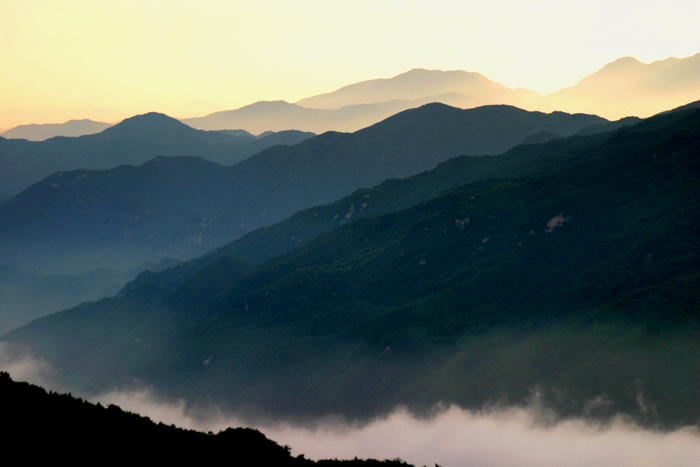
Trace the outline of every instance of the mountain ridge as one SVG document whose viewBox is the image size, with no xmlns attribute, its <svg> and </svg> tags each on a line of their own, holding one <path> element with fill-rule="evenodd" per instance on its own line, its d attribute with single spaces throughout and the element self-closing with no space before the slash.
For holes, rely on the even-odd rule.
<svg viewBox="0 0 700 467">
<path fill-rule="evenodd" d="M 282 101 L 260 101 L 231 110 L 220 111 L 197 117 L 180 119 L 185 123 L 198 129 L 217 130 L 239 128 L 256 133 L 272 130 L 280 131 L 293 129 L 321 133 L 329 130 L 351 132 L 373 124 L 395 113 L 427 103 L 431 97 L 440 102 L 464 108 L 493 104 L 507 104 L 531 110 L 549 111 L 558 110 L 573 113 L 591 113 L 615 120 L 629 116 L 648 117 L 665 110 L 698 100 L 700 92 L 696 77 L 700 74 L 700 53 L 686 58 L 671 57 L 646 64 L 632 57 L 623 57 L 610 62 L 597 71 L 579 80 L 575 85 L 544 95 L 519 87 L 510 89 L 474 71 L 452 70 L 446 71 L 415 68 L 390 78 L 378 78 L 345 85 L 333 91 L 307 97 L 294 103 Z M 607 90 L 593 84 L 605 77 L 612 82 Z"/>
<path fill-rule="evenodd" d="M 109 123 L 99 122 L 87 119 L 77 120 L 73 119 L 66 122 L 58 124 L 47 123 L 43 124 L 38 124 L 20 125 L 0 133 L 0 137 L 11 139 L 24 139 L 32 141 L 40 141 L 59 136 L 74 137 L 97 133 L 111 126 Z"/>
<path fill-rule="evenodd" d="M 285 144 L 294 144 L 310 136 L 310 133 L 291 131 L 256 139 L 247 140 L 239 135 L 194 129 L 171 117 L 157 112 L 152 112 L 129 118 L 96 134 L 73 137 L 55 137 L 42 141 L 32 142 L 24 140 L 0 138 L 0 191 L 14 195 L 53 173 L 78 169 L 92 170 L 113 168 L 125 164 L 140 164 L 157 156 L 174 156 L 183 155 L 198 156 L 222 164 L 231 165 L 272 145 Z"/>
</svg>

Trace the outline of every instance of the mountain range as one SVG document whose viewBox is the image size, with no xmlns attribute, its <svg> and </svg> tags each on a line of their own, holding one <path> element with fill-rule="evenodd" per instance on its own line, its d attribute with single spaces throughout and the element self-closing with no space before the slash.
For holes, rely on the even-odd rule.
<svg viewBox="0 0 700 467">
<path fill-rule="evenodd" d="M 204 117 L 183 119 L 183 122 L 195 128 L 206 129 L 244 128 L 250 131 L 279 130 L 292 128 L 321 133 L 327 131 L 355 131 L 373 124 L 401 111 L 436 102 L 467 109 L 485 105 L 506 104 L 522 108 L 533 108 L 539 96 L 534 92 L 521 89 L 512 90 L 477 73 L 414 69 L 390 79 L 378 79 L 346 86 L 334 92 L 307 98 L 293 104 L 281 101 L 255 103 L 238 109 L 213 113 Z"/>
<path fill-rule="evenodd" d="M 345 86 L 335 91 L 303 99 L 293 104 L 282 101 L 257 103 L 234 110 L 213 113 L 204 117 L 183 120 L 186 124 L 202 129 L 242 128 L 251 131 L 278 130 L 291 128 L 319 133 L 330 130 L 341 131 L 354 131 L 403 110 L 432 102 L 439 102 L 461 108 L 471 108 L 484 105 L 507 104 L 529 110 L 550 112 L 556 110 L 574 113 L 591 113 L 613 120 L 630 116 L 645 117 L 700 99 L 700 85 L 696 77 L 700 75 L 700 53 L 684 59 L 670 58 L 646 65 L 631 57 L 618 59 L 570 87 L 545 96 L 522 88 L 510 89 L 475 72 L 414 69 L 389 79 L 376 79 Z"/>
<path fill-rule="evenodd" d="M 168 156 L 185 155 L 202 157 L 220 164 L 232 165 L 268 147 L 281 144 L 295 144 L 314 134 L 292 131 L 266 134 L 259 139 L 246 132 L 212 132 L 196 130 L 168 116 L 154 112 L 129 118 L 96 134 L 77 137 L 58 137 L 38 142 L 16 139 L 0 138 L 0 191 L 8 195 L 13 195 L 48 176 L 57 172 L 79 169 L 96 170 L 112 168 L 127 164 L 141 164 L 159 155 Z"/>
<path fill-rule="evenodd" d="M 87 119 L 81 120 L 70 120 L 62 124 L 39 124 L 21 125 L 1 133 L 0 136 L 7 139 L 23 139 L 33 141 L 40 141 L 59 136 L 74 137 L 98 133 L 110 127 L 110 124 L 102 122 L 97 122 Z"/>
<path fill-rule="evenodd" d="M 4 336 L 3 341 L 31 345 L 35 353 L 57 367 L 64 382 L 95 392 L 138 378 L 172 397 L 214 401 L 242 413 L 261 413 L 302 418 L 333 414 L 362 419 L 386 413 L 401 404 L 426 415 L 439 403 L 478 408 L 490 403 L 526 404 L 535 389 L 560 415 L 608 420 L 620 412 L 643 425 L 667 428 L 700 423 L 700 381 L 697 364 L 700 241 L 696 227 L 700 210 L 700 109 L 679 110 L 606 132 L 517 146 L 502 155 L 447 158 L 461 153 L 464 141 L 446 137 L 465 133 L 464 121 L 479 134 L 469 136 L 472 146 L 496 155 L 500 146 L 536 133 L 530 120 L 562 119 L 551 134 L 576 133 L 590 126 L 587 120 L 575 131 L 570 122 L 585 116 L 534 114 L 509 107 L 484 107 L 469 112 L 436 104 L 409 111 L 352 135 L 324 134 L 288 148 L 271 148 L 229 169 L 258 185 L 271 177 L 262 167 L 274 167 L 280 178 L 241 201 L 254 203 L 267 192 L 289 204 L 273 217 L 282 218 L 297 209 L 290 200 L 294 195 L 310 205 L 350 193 L 348 198 L 301 212 L 281 224 L 252 232 L 204 257 L 140 276 L 115 296 L 36 320 Z M 386 180 L 389 162 L 405 166 L 404 177 L 442 161 L 434 170 L 364 190 L 341 186 L 330 196 L 309 185 L 311 179 L 333 186 L 341 181 L 332 177 L 336 166 L 344 175 L 369 171 L 355 181 Z M 498 133 L 497 142 L 484 139 Z M 322 166 L 306 165 L 320 159 Z"/>
<path fill-rule="evenodd" d="M 622 58 L 608 64 L 597 72 L 579 81 L 575 86 L 563 89 L 547 96 L 546 108 L 572 112 L 594 113 L 610 119 L 617 119 L 629 116 L 646 117 L 687 102 L 697 101 L 700 94 L 700 83 L 697 78 L 700 74 L 700 53 L 684 59 L 670 58 L 647 64 L 642 63 L 631 57 Z"/>
<path fill-rule="evenodd" d="M 353 132 L 378 122 L 398 112 L 433 102 L 438 102 L 465 109 L 486 105 L 507 104 L 529 110 L 549 112 L 556 110 L 574 113 L 591 113 L 615 120 L 630 116 L 645 117 L 700 99 L 700 86 L 696 77 L 700 75 L 700 53 L 690 57 L 679 59 L 674 57 L 645 64 L 631 57 L 625 57 L 614 61 L 570 87 L 545 95 L 521 88 L 511 89 L 474 72 L 414 69 L 388 79 L 376 79 L 348 85 L 335 91 L 305 98 L 293 103 L 283 101 L 257 102 L 237 109 L 217 112 L 201 117 L 182 119 L 185 124 L 204 130 L 243 129 L 257 134 L 266 131 L 282 131 L 292 129 L 321 133 L 328 131 Z M 77 127 L 88 123 L 71 121 L 61 125 L 26 125 L 9 130 L 1 135 L 6 138 L 45 139 L 50 135 L 77 136 Z M 93 122 L 91 128 L 79 131 L 95 132 Z"/>
<path fill-rule="evenodd" d="M 488 106 L 464 110 L 440 104 L 432 104 L 398 114 L 377 124 L 351 134 L 329 132 L 290 146 L 273 146 L 228 168 L 193 156 L 159 157 L 137 166 L 125 165 L 111 169 L 59 171 L 0 204 L 0 262 L 48 271 L 77 273 L 93 267 L 125 268 L 167 257 L 186 258 L 205 253 L 254 229 L 283 220 L 297 210 L 339 199 L 362 187 L 370 187 L 386 179 L 413 175 L 459 154 L 499 154 L 537 134 L 568 136 L 589 128 L 614 124 L 594 115 L 529 112 L 509 106 Z M 208 139 L 197 147 L 195 135 L 220 141 L 234 136 L 194 130 L 164 115 L 150 114 L 126 120 L 98 135 L 59 139 L 65 148 L 75 148 L 96 140 L 106 145 L 98 153 L 105 161 L 126 146 L 144 155 L 157 153 L 160 149 L 147 150 L 135 142 L 157 137 L 179 151 L 191 154 L 217 147 Z M 192 144 L 177 147 L 178 134 Z M 273 134 L 258 141 L 277 137 Z"/>
</svg>

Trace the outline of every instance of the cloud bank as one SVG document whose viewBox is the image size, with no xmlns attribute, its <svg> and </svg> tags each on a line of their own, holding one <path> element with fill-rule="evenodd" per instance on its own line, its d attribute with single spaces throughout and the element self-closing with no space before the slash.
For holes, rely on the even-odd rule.
<svg viewBox="0 0 700 467">
<path fill-rule="evenodd" d="M 341 459 L 362 458 L 392 459 L 398 457 L 417 466 L 438 464 L 444 467 L 600 467 L 606 466 L 655 467 L 697 467 L 700 456 L 700 428 L 688 427 L 665 433 L 643 429 L 619 418 L 603 426 L 580 418 L 552 423 L 542 423 L 552 419 L 536 401 L 528 408 L 495 408 L 473 412 L 454 407 L 442 408 L 432 418 L 419 419 L 404 409 L 398 409 L 390 415 L 361 426 L 344 423 L 332 418 L 317 421 L 313 426 L 301 427 L 282 422 L 263 422 L 253 425 L 279 444 L 291 446 L 293 454 L 313 459 L 337 458 Z M 185 401 L 174 402 L 161 400 L 150 388 L 134 391 L 114 391 L 92 398 L 93 402 L 119 405 L 122 409 L 148 416 L 154 421 L 207 432 L 217 432 L 232 426 L 247 426 L 240 419 L 225 415 L 216 408 L 188 408 Z M 51 377 L 55 374 L 46 362 L 29 357 L 20 350 L 0 343 L 0 370 L 8 371 L 16 381 L 27 381 L 57 391 Z"/>
</svg>

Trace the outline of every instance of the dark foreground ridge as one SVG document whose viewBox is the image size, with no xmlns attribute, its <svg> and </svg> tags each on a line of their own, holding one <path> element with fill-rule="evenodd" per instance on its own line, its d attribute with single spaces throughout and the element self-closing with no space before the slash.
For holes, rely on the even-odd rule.
<svg viewBox="0 0 700 467">
<path fill-rule="evenodd" d="M 227 460 L 235 465 L 305 466 L 320 465 L 409 466 L 399 459 L 381 461 L 373 460 L 331 460 L 311 461 L 302 456 L 292 457 L 289 446 L 280 446 L 255 429 L 247 428 L 230 428 L 216 434 L 193 431 L 153 422 L 149 418 L 125 411 L 115 405 L 103 406 L 93 404 L 68 394 L 48 393 L 42 388 L 28 383 L 14 382 L 8 373 L 0 371 L 0 406 L 7 446 L 15 445 L 14 441 L 30 442 L 39 448 L 31 454 L 32 460 L 54 459 L 58 455 L 69 455 L 73 460 L 89 459 L 99 452 L 113 460 L 156 460 L 160 461 L 201 462 Z"/>
</svg>

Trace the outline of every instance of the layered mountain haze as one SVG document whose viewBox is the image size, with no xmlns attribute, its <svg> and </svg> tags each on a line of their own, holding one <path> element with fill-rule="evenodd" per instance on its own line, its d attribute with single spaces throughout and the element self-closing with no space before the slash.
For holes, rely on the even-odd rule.
<svg viewBox="0 0 700 467">
<path fill-rule="evenodd" d="M 353 132 L 376 123 L 404 110 L 420 107 L 425 104 L 438 101 L 464 108 L 470 108 L 491 103 L 487 100 L 456 94 L 444 94 L 440 100 L 431 96 L 412 101 L 404 100 L 393 100 L 368 104 L 359 104 L 349 105 L 339 109 L 323 109 L 309 108 L 283 101 L 259 102 L 234 110 L 217 112 L 204 117 L 183 119 L 183 122 L 195 128 L 206 130 L 221 130 L 229 128 L 243 128 L 251 132 L 276 131 L 291 129 L 320 133 L 328 131 Z"/>
<path fill-rule="evenodd" d="M 610 123 L 596 116 L 530 112 L 507 106 L 491 106 L 462 110 L 439 104 L 433 104 L 401 113 L 353 134 L 329 133 L 307 139 L 296 145 L 271 147 L 231 167 L 224 167 L 205 160 L 186 157 L 169 158 L 159 157 L 139 166 L 123 166 L 103 171 L 64 171 L 56 173 L 5 202 L 0 208 L 0 262 L 56 271 L 70 254 L 81 267 L 133 267 L 144 261 L 157 261 L 164 257 L 188 258 L 205 253 L 254 229 L 280 221 L 300 209 L 336 200 L 362 187 L 370 187 L 388 178 L 409 176 L 434 167 L 438 163 L 461 154 L 481 155 L 502 153 L 534 134 L 545 131 L 562 136 L 572 135 L 591 126 Z M 179 133 L 210 136 L 164 116 L 155 115 L 128 120 L 96 136 L 113 141 L 118 148 L 128 135 L 150 134 L 138 124 L 145 117 L 155 121 L 148 127 L 158 130 L 155 134 L 175 147 Z M 219 138 L 235 138 L 229 135 L 214 133 Z M 272 139 L 278 135 L 270 135 L 258 141 Z"/>
<path fill-rule="evenodd" d="M 269 130 L 296 129 L 320 133 L 326 131 L 355 131 L 400 111 L 433 102 L 438 102 L 465 109 L 484 105 L 507 104 L 529 110 L 589 113 L 615 120 L 629 116 L 646 117 L 700 99 L 700 86 L 697 79 L 700 74 L 700 54 L 681 59 L 673 58 L 646 64 L 629 57 L 616 60 L 572 86 L 545 96 L 522 88 L 511 89 L 474 72 L 415 69 L 388 79 L 376 79 L 349 85 L 332 92 L 309 97 L 292 104 L 282 101 L 256 103 L 234 110 L 213 113 L 204 117 L 186 119 L 182 121 L 196 128 L 210 130 L 230 128 L 241 128 L 254 132 Z"/>
<path fill-rule="evenodd" d="M 31 141 L 40 141 L 59 136 L 74 137 L 98 133 L 113 125 L 102 122 L 97 122 L 87 119 L 82 120 L 73 120 L 60 124 L 41 124 L 21 125 L 1 133 L 0 136 L 9 139 L 23 139 Z"/>
<path fill-rule="evenodd" d="M 344 86 L 334 91 L 305 98 L 293 103 L 282 101 L 260 101 L 235 109 L 215 112 L 199 117 L 181 118 L 182 122 L 194 128 L 205 130 L 242 129 L 256 134 L 268 131 L 298 130 L 319 133 L 327 131 L 353 132 L 378 122 L 398 112 L 434 102 L 438 102 L 465 109 L 486 105 L 506 104 L 529 110 L 595 114 L 613 120 L 630 116 L 645 117 L 700 99 L 700 86 L 696 77 L 700 75 L 700 53 L 690 57 L 680 59 L 672 57 L 645 65 L 632 57 L 621 58 L 606 65 L 600 70 L 580 80 L 576 85 L 545 95 L 522 88 L 511 89 L 476 72 L 414 69 L 391 78 L 374 79 Z M 73 121 L 60 125 L 25 125 L 6 131 L 2 137 L 36 140 L 46 139 L 47 135 L 58 136 L 75 136 L 89 130 L 73 130 L 78 123 Z M 214 103 L 206 102 L 206 106 L 193 106 L 191 109 L 213 107 Z"/>
<path fill-rule="evenodd" d="M 571 112 L 594 113 L 610 119 L 617 119 L 629 116 L 646 117 L 685 103 L 700 100 L 700 53 L 682 60 L 674 57 L 647 64 L 642 63 L 631 57 L 621 58 L 604 66 L 601 70 L 579 81 L 575 86 L 563 89 L 547 96 L 546 101 L 547 109 Z"/>
<path fill-rule="evenodd" d="M 271 134 L 259 139 L 250 135 L 232 134 L 196 130 L 166 115 L 154 112 L 129 118 L 96 134 L 73 138 L 59 137 L 37 142 L 15 139 L 0 138 L 0 191 L 10 194 L 15 194 L 55 172 L 78 169 L 97 170 L 112 168 L 126 164 L 141 164 L 158 156 L 173 156 L 182 155 L 197 156 L 226 165 L 232 165 L 270 146 L 281 144 L 294 144 L 314 135 L 310 133 L 294 132 L 283 132 L 277 135 Z"/>
<path fill-rule="evenodd" d="M 72 307 L 80 303 L 99 299 L 116 295 L 126 282 L 133 280 L 137 275 L 145 270 L 160 271 L 171 265 L 175 260 L 165 259 L 158 264 L 145 263 L 131 269 L 120 270 L 101 268 L 92 269 L 78 274 L 44 274 L 28 271 L 16 266 L 0 264 L 0 335 L 4 334 L 29 322 L 34 319 Z"/>
<path fill-rule="evenodd" d="M 450 103 L 439 100 L 440 96 L 458 96 L 487 104 L 508 104 L 523 108 L 529 108 L 528 102 L 536 102 L 541 96 L 534 92 L 521 89 L 512 90 L 477 73 L 461 71 L 447 71 L 414 69 L 389 79 L 376 79 L 346 86 L 333 92 L 307 98 L 300 100 L 296 104 L 305 107 L 323 109 L 339 109 L 347 106 L 383 102 L 395 100 L 414 101 L 434 97 L 437 102 Z"/>
<path fill-rule="evenodd" d="M 241 128 L 254 132 L 269 130 L 277 131 L 290 128 L 318 133 L 331 130 L 335 131 L 352 132 L 373 124 L 401 111 L 436 102 L 467 109 L 485 105 L 506 104 L 528 109 L 536 109 L 541 96 L 536 93 L 522 89 L 512 90 L 479 74 L 460 71 L 447 71 L 415 69 L 392 78 L 372 80 L 350 85 L 333 92 L 303 99 L 293 104 L 282 101 L 256 103 L 234 110 L 213 113 L 204 117 L 183 119 L 184 123 L 198 129 L 213 130 L 229 128 Z"/>
<path fill-rule="evenodd" d="M 700 41 L 700 1 L 658 2 L 447 1 L 373 2 L 199 2 L 195 1 L 61 2 L 0 0 L 0 410 L 9 457 L 54 461 L 69 449 L 71 459 L 94 463 L 97 451 L 112 453 L 115 464 L 135 461 L 277 466 L 589 467 L 593 466 L 698 467 L 700 436 Z M 39 449 L 22 457 L 29 442 Z"/>
<path fill-rule="evenodd" d="M 621 413 L 645 425 L 669 428 L 700 423 L 700 381 L 695 371 L 700 323 L 697 312 L 699 239 L 695 228 L 700 210 L 699 177 L 700 111 L 691 109 L 662 115 L 615 131 L 517 147 L 502 156 L 459 158 L 410 179 L 388 182 L 330 206 L 309 209 L 281 225 L 255 232 L 208 256 L 155 273 L 142 275 L 115 297 L 45 317 L 5 336 L 4 341 L 31 345 L 37 354 L 57 366 L 64 381 L 95 392 L 137 378 L 173 397 L 217 401 L 240 413 L 276 415 L 301 419 L 332 414 L 364 419 L 391 412 L 398 404 L 425 415 L 441 403 L 477 408 L 492 402 L 526 404 L 536 388 L 558 414 L 608 420 Z M 429 113 L 445 110 L 452 121 L 470 112 L 428 105 Z M 292 250 L 296 234 L 326 231 Z M 259 247 L 259 258 L 230 256 Z M 272 238 L 286 239 L 277 253 L 269 251 Z M 406 112 L 395 119 L 408 124 L 418 113 Z M 325 135 L 298 145 L 302 147 L 334 135 Z M 400 193 L 415 193 L 414 200 L 404 200 Z M 442 179 L 448 190 L 436 195 Z"/>
</svg>

